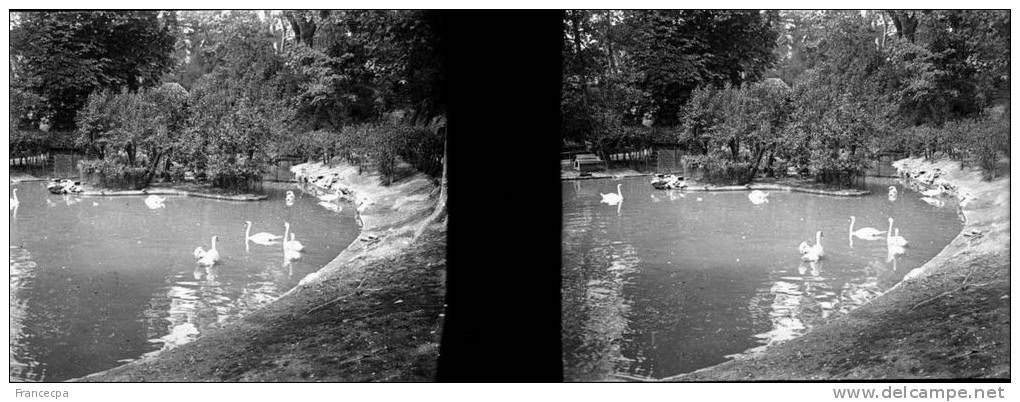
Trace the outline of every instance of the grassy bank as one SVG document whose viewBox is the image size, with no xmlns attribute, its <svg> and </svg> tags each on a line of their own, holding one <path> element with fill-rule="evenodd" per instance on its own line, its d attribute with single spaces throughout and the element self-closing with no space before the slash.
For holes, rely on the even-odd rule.
<svg viewBox="0 0 1020 402">
<path fill-rule="evenodd" d="M 445 221 L 439 221 L 433 212 L 442 192 L 427 177 L 411 172 L 391 186 L 382 186 L 377 175 L 359 175 L 355 166 L 334 166 L 302 165 L 307 175 L 336 177 L 332 185 L 345 187 L 358 206 L 363 226 L 361 236 L 335 259 L 317 272 L 303 279 L 300 285 L 269 305 L 220 329 L 206 333 L 196 341 L 162 353 L 154 358 L 139 361 L 79 379 L 85 381 L 428 381 L 434 380 L 444 310 L 446 236 Z"/>
<path fill-rule="evenodd" d="M 957 162 L 910 159 L 895 163 L 901 173 L 913 178 L 910 183 L 922 188 L 947 185 L 960 202 L 964 225 L 960 234 L 939 254 L 921 267 L 909 273 L 902 282 L 869 303 L 845 315 L 834 318 L 803 336 L 771 347 L 760 353 L 666 380 L 673 381 L 721 381 L 992 378 L 1010 378 L 1009 199 L 1009 177 L 990 182 L 982 181 L 980 171 L 960 168 Z"/>
</svg>

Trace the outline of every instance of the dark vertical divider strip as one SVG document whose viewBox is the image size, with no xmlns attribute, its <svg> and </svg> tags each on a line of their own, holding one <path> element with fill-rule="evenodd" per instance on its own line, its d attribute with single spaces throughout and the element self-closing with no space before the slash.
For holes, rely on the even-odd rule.
<svg viewBox="0 0 1020 402">
<path fill-rule="evenodd" d="M 447 311 L 438 370 L 439 381 L 498 381 L 531 382 L 562 381 L 560 286 L 561 196 L 558 159 L 560 143 L 559 98 L 561 74 L 561 11 L 442 11 L 437 14 L 441 22 L 446 60 L 448 120 L 449 233 Z"/>
</svg>

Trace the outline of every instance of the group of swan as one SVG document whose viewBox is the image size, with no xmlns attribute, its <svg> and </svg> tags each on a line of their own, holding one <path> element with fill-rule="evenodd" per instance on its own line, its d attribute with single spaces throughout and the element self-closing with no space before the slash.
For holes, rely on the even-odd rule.
<svg viewBox="0 0 1020 402">
<path fill-rule="evenodd" d="M 622 184 L 617 184 L 617 193 L 600 193 L 602 198 L 601 202 L 610 205 L 617 205 L 623 202 L 622 188 Z M 768 197 L 771 193 L 758 190 L 754 190 L 749 193 L 748 197 L 751 202 L 756 205 L 764 204 L 769 202 Z M 685 196 L 680 192 L 678 197 L 671 190 L 669 194 L 671 201 Z M 657 202 L 658 201 L 654 195 L 652 195 L 652 200 Z M 696 201 L 702 201 L 702 197 L 698 197 Z"/>
<path fill-rule="evenodd" d="M 282 239 L 285 260 L 292 261 L 301 258 L 301 253 L 305 248 L 301 242 L 296 239 L 296 235 L 290 231 L 290 227 L 289 223 L 285 222 L 285 234 L 282 236 L 276 235 L 266 232 L 260 232 L 253 235 L 250 233 L 252 224 L 252 221 L 246 221 L 245 238 L 247 251 L 249 242 L 268 246 L 277 244 Z M 198 265 L 209 267 L 219 262 L 220 255 L 216 248 L 217 236 L 212 236 L 211 241 L 211 249 L 205 250 L 200 246 L 195 249 L 193 253 Z"/>
<path fill-rule="evenodd" d="M 901 254 L 908 243 L 904 237 L 900 236 L 898 228 L 894 229 L 894 218 L 888 218 L 889 226 L 888 231 L 880 231 L 874 228 L 868 227 L 860 228 L 854 231 L 854 226 L 856 222 L 856 217 L 851 215 L 850 219 L 849 234 L 852 248 L 853 237 L 871 241 L 881 239 L 881 235 L 885 233 L 888 248 L 890 249 L 890 253 Z M 815 245 L 809 245 L 807 241 L 802 242 L 798 247 L 798 251 L 801 255 L 802 260 L 808 262 L 816 262 L 824 256 L 824 249 L 821 244 L 822 232 L 818 231 L 816 234 Z"/>
</svg>

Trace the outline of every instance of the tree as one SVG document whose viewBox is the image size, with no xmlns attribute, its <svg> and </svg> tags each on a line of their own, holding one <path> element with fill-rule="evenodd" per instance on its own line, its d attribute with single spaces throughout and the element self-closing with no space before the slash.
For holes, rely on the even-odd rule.
<svg viewBox="0 0 1020 402">
<path fill-rule="evenodd" d="M 48 118 L 55 129 L 72 129 L 77 111 L 82 107 L 93 90 L 126 88 L 130 91 L 160 84 L 159 78 L 171 67 L 176 19 L 172 13 L 149 11 L 81 11 L 75 12 L 17 12 L 12 19 L 11 36 L 11 73 L 24 83 L 26 90 L 44 98 L 45 108 L 36 119 Z"/>
<path fill-rule="evenodd" d="M 743 81 L 756 81 L 774 61 L 773 50 L 778 33 L 773 24 L 778 18 L 776 13 L 751 10 L 718 11 L 714 10 L 631 11 L 626 18 L 632 25 L 634 61 L 644 76 L 638 87 L 649 94 L 648 103 L 643 107 L 654 116 L 656 125 L 671 126 L 676 124 L 676 114 L 695 88 L 705 85 L 721 86 L 727 83 L 738 87 Z"/>
</svg>

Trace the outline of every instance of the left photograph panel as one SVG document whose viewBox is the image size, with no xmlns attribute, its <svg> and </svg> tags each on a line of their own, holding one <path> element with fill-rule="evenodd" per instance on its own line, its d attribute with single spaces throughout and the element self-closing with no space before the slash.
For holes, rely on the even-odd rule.
<svg viewBox="0 0 1020 402">
<path fill-rule="evenodd" d="M 433 12 L 409 10 L 31 11 L 10 12 L 9 169 L 10 382 L 164 382 L 253 381 L 294 382 L 435 381 L 446 306 L 446 111 L 439 17 Z"/>
</svg>

